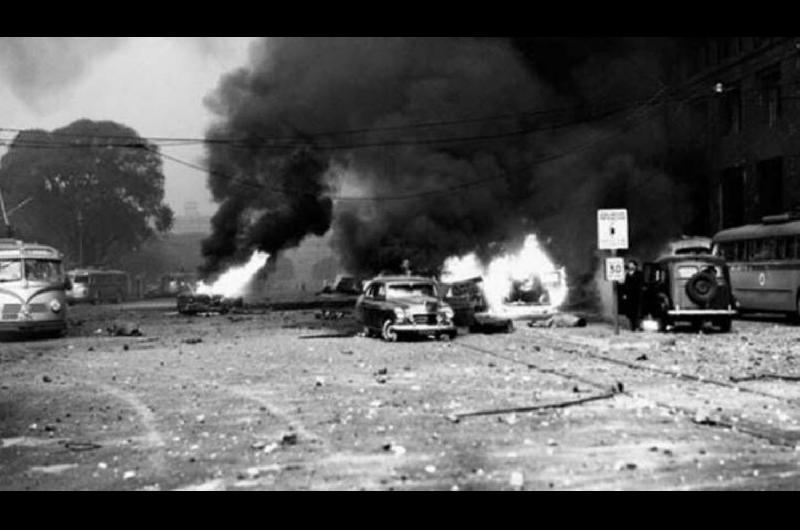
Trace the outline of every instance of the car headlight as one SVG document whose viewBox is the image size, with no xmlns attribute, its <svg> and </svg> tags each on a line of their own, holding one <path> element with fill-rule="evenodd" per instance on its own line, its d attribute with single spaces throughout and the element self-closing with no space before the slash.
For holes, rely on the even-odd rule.
<svg viewBox="0 0 800 530">
<path fill-rule="evenodd" d="M 49 305 L 52 312 L 57 313 L 62 309 L 62 305 L 61 304 L 58 300 L 52 300 Z"/>
<path fill-rule="evenodd" d="M 405 320 L 406 319 L 406 315 L 405 310 L 399 307 L 395 307 L 394 309 L 395 317 L 396 315 L 396 320 L 401 322 Z"/>
</svg>

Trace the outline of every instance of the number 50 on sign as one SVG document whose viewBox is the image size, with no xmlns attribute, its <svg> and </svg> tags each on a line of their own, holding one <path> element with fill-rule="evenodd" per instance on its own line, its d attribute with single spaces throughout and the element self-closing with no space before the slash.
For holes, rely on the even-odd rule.
<svg viewBox="0 0 800 530">
<path fill-rule="evenodd" d="M 621 282 L 625 280 L 624 258 L 620 257 L 608 257 L 605 261 L 605 279 L 608 281 L 614 281 Z"/>
</svg>

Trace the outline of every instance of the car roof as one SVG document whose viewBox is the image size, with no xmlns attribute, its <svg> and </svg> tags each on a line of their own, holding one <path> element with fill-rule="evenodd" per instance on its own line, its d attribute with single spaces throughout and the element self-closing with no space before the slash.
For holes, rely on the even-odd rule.
<svg viewBox="0 0 800 530">
<path fill-rule="evenodd" d="M 387 283 L 408 283 L 412 282 L 437 283 L 433 279 L 425 277 L 416 276 L 394 275 L 389 276 L 378 276 L 371 279 L 370 283 L 374 282 L 379 281 Z"/>
</svg>

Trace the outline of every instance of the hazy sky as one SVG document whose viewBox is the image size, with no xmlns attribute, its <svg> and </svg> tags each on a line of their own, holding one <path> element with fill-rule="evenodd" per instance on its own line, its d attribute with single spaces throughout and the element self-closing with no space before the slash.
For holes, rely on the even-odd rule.
<svg viewBox="0 0 800 530">
<path fill-rule="evenodd" d="M 221 75 L 246 63 L 248 45 L 255 39 L 239 37 L 32 37 L 0 37 L 0 127 L 56 129 L 79 119 L 112 120 L 134 128 L 141 136 L 157 136 L 202 138 L 211 116 L 203 104 L 203 98 L 216 86 Z M 201 213 L 213 213 L 215 207 L 207 190 L 205 174 L 165 159 L 164 163 L 166 200 L 179 216 L 183 214 L 185 201 L 196 201 Z M 162 147 L 164 153 L 194 163 L 201 163 L 202 145 Z M 1 132 L 0 137 L 10 140 L 15 133 Z"/>
</svg>

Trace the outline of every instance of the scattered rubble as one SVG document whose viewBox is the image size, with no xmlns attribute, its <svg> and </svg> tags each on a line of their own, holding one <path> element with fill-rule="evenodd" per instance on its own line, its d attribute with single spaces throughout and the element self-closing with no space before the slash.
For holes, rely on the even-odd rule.
<svg viewBox="0 0 800 530">
<path fill-rule="evenodd" d="M 566 313 L 557 313 L 545 319 L 537 319 L 529 321 L 528 326 L 531 327 L 586 327 L 586 321 L 584 318 Z"/>
<path fill-rule="evenodd" d="M 114 321 L 111 325 L 106 328 L 107 334 L 111 336 L 141 336 L 142 334 L 138 324 L 130 321 Z"/>
</svg>

